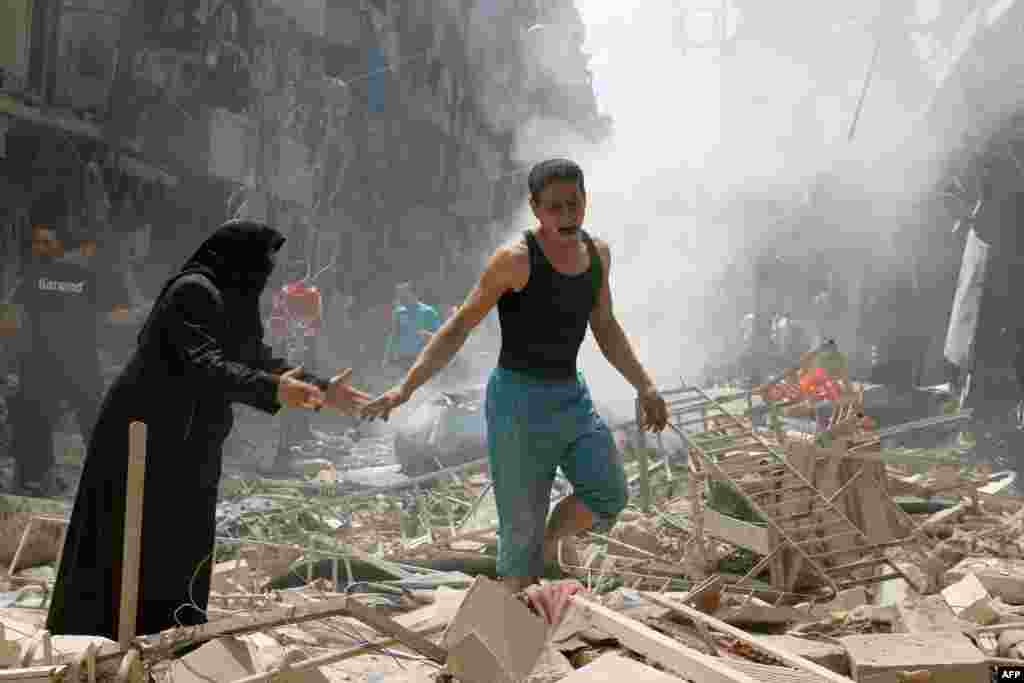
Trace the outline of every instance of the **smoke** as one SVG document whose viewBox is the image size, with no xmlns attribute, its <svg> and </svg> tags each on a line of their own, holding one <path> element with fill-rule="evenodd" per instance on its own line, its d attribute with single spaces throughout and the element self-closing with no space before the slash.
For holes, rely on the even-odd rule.
<svg viewBox="0 0 1024 683">
<path fill-rule="evenodd" d="M 518 158 L 526 164 L 557 156 L 573 158 L 585 169 L 588 196 L 587 230 L 609 242 L 612 254 L 611 279 L 614 309 L 643 363 L 660 387 L 678 386 L 682 380 L 693 381 L 722 340 L 710 335 L 743 312 L 725 309 L 718 291 L 729 263 L 742 260 L 749 245 L 777 238 L 778 216 L 745 214 L 740 219 L 724 210 L 741 197 L 758 197 L 779 204 L 781 216 L 796 206 L 816 177 L 827 174 L 839 181 L 846 198 L 843 218 L 818 237 L 831 246 L 870 251 L 908 219 L 905 199 L 922 191 L 935 176 L 935 162 L 944 152 L 939 142 L 912 133 L 928 100 L 918 73 L 878 69 L 867 91 L 852 142 L 848 138 L 874 48 L 874 35 L 866 28 L 881 5 L 838 14 L 831 29 L 812 46 L 816 59 L 788 57 L 748 35 L 723 58 L 716 46 L 684 48 L 686 43 L 714 41 L 714 23 L 709 13 L 689 12 L 684 26 L 682 9 L 716 8 L 721 3 L 677 2 L 611 3 L 600 0 L 578 0 L 600 110 L 614 119 L 614 137 L 597 148 L 562 123 L 535 119 L 518 132 Z M 619 417 L 631 417 L 633 390 L 602 356 L 590 337 L 581 351 L 581 363 L 595 397 Z M 733 9 L 728 23 L 730 34 L 744 29 L 744 17 Z M 799 19 L 778 15 L 779 26 L 800 24 Z M 516 225 L 531 225 L 532 217 L 525 208 Z M 878 56 L 893 64 L 892 50 L 884 48 Z M 833 10 L 849 4 L 833 0 Z"/>
</svg>

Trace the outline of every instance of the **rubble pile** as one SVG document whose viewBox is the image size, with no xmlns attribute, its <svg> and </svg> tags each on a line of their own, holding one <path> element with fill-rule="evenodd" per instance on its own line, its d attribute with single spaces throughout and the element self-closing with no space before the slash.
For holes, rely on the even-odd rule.
<svg viewBox="0 0 1024 683">
<path fill-rule="evenodd" d="M 779 482 L 765 476 L 765 460 L 732 447 L 706 469 L 697 468 L 711 430 L 687 450 L 647 449 L 636 441 L 625 453 L 635 501 L 607 536 L 587 532 L 561 546 L 547 579 L 579 582 L 562 619 L 551 626 L 524 601 L 494 582 L 497 520 L 489 479 L 484 472 L 460 468 L 396 489 L 371 488 L 341 495 L 328 466 L 310 467 L 305 482 L 230 482 L 218 511 L 218 537 L 207 626 L 139 637 L 127 648 L 99 637 L 51 637 L 43 630 L 45 599 L 55 557 L 27 541 L 44 527 L 60 529 L 60 511 L 14 508 L 2 518 L 8 536 L 19 539 L 9 557 L 8 589 L 0 613 L 0 677 L 75 680 L 101 678 L 141 681 L 147 673 L 166 683 L 256 683 L 280 678 L 339 681 L 574 682 L 629 675 L 640 681 L 988 681 L 992 666 L 1024 661 L 1024 499 L 1006 494 L 1011 479 L 981 468 L 923 458 L 913 466 L 880 450 L 856 451 L 840 438 L 824 447 L 790 433 L 772 443 L 813 489 L 824 491 L 857 526 L 861 545 L 838 545 L 825 534 L 805 540 L 791 533 L 788 541 L 810 545 L 818 555 L 881 551 L 893 571 L 875 567 L 859 571 L 852 586 L 830 591 L 829 580 L 791 562 L 768 514 Z M 745 462 L 738 490 L 713 475 Z M 569 491 L 559 483 L 553 501 Z M 357 465 L 384 466 L 379 459 Z"/>
</svg>

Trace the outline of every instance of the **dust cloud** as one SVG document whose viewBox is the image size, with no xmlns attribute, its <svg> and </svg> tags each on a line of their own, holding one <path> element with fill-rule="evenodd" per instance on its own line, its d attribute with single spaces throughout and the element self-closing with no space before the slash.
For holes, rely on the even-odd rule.
<svg viewBox="0 0 1024 683">
<path fill-rule="evenodd" d="M 616 314 L 655 381 L 664 388 L 695 381 L 724 328 L 737 327 L 744 312 L 719 291 L 728 266 L 738 262 L 737 273 L 749 269 L 749 246 L 776 237 L 777 216 L 723 217 L 724 209 L 741 197 L 763 197 L 783 206 L 798 207 L 816 177 L 830 173 L 856 192 L 857 207 L 824 241 L 862 246 L 887 239 L 894 226 L 907 220 L 904 198 L 922 190 L 933 177 L 941 144 L 913 132 L 927 103 L 926 89 L 907 87 L 908 77 L 879 69 L 868 91 L 852 142 L 848 138 L 877 34 L 868 31 L 882 4 L 864 3 L 844 14 L 839 9 L 850 4 L 833 1 L 832 31 L 812 41 L 813 60 L 783 56 L 748 33 L 725 57 L 714 42 L 716 26 L 709 10 L 721 7 L 719 2 L 655 0 L 634 3 L 576 0 L 584 23 L 599 108 L 613 119 L 614 135 L 597 148 L 556 122 L 535 120 L 518 133 L 518 157 L 525 164 L 560 155 L 577 160 L 585 170 L 588 195 L 587 230 L 610 243 L 612 293 Z M 597 402 L 613 420 L 631 418 L 634 391 L 603 357 L 590 336 L 581 352 L 581 364 Z M 745 30 L 743 14 L 732 9 L 727 23 L 729 35 Z M 798 25 L 801 21 L 781 11 L 773 21 Z M 516 224 L 531 225 L 532 219 L 526 207 Z M 891 51 L 880 53 L 892 65 Z"/>
</svg>

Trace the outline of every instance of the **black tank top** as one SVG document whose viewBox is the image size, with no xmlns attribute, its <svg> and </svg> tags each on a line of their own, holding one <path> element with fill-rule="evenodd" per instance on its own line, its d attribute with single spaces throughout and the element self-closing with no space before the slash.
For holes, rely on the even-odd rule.
<svg viewBox="0 0 1024 683">
<path fill-rule="evenodd" d="M 498 364 L 502 368 L 525 373 L 540 379 L 558 380 L 575 378 L 578 351 L 585 336 L 591 313 L 596 304 L 603 278 L 601 258 L 589 235 L 581 230 L 581 235 L 590 256 L 590 268 L 577 275 L 566 275 L 558 272 L 550 263 L 532 232 L 526 230 L 525 237 L 528 246 L 530 270 L 528 282 L 522 291 L 508 291 L 497 301 L 501 331 L 501 347 Z"/>
</svg>

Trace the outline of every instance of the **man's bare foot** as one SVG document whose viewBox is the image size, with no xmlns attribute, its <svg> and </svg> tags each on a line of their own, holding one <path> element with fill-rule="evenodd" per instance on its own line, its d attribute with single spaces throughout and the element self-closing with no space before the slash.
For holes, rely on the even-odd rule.
<svg viewBox="0 0 1024 683">
<path fill-rule="evenodd" d="M 561 623 L 572 596 L 583 591 L 583 587 L 578 581 L 571 580 L 544 584 L 540 586 L 531 586 L 526 592 L 526 596 L 535 612 L 545 620 L 550 627 L 555 628 Z"/>
</svg>

